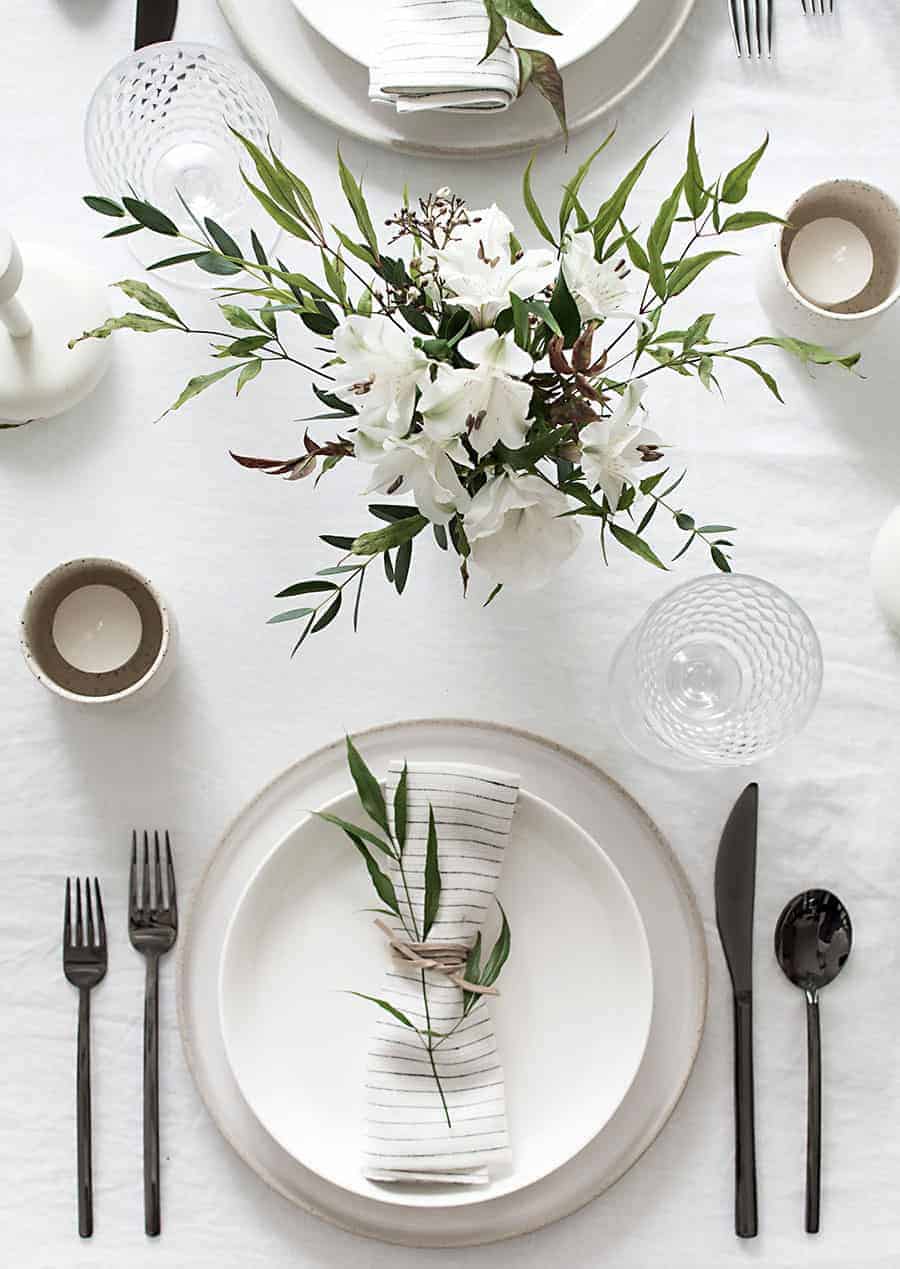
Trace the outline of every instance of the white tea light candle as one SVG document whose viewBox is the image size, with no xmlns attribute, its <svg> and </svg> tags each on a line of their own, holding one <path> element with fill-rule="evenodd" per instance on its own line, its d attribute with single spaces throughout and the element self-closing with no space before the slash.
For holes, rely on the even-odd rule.
<svg viewBox="0 0 900 1269">
<path fill-rule="evenodd" d="M 810 302 L 827 307 L 843 303 L 856 297 L 865 289 L 873 276 L 874 254 L 870 241 L 858 226 L 850 221 L 836 217 L 824 217 L 806 224 L 796 233 L 788 252 L 787 269 L 794 286 Z"/>
<path fill-rule="evenodd" d="M 53 619 L 52 636 L 59 654 L 73 667 L 87 673 L 107 673 L 117 669 L 129 661 L 140 645 L 142 633 L 141 617 L 135 604 L 122 590 L 107 584 L 92 584 L 75 589 L 60 602 Z"/>
</svg>

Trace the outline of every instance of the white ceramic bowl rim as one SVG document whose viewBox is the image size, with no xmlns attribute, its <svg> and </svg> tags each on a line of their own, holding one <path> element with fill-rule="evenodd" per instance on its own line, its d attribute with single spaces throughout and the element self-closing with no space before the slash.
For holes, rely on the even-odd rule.
<svg viewBox="0 0 900 1269">
<path fill-rule="evenodd" d="M 96 706 L 124 700 L 140 691 L 158 671 L 169 649 L 171 637 L 171 627 L 167 607 L 156 587 L 139 571 L 120 561 L 105 557 L 88 556 L 76 558 L 58 565 L 42 576 L 29 592 L 20 617 L 20 645 L 27 665 L 39 682 L 61 697 L 75 703 Z M 27 615 L 32 596 L 39 587 L 71 569 L 85 566 L 108 566 L 122 571 L 145 588 L 159 611 L 161 622 L 160 646 L 151 665 L 140 679 L 117 693 L 99 696 L 89 696 L 74 692 L 60 685 L 42 669 L 30 648 L 27 633 Z"/>
<path fill-rule="evenodd" d="M 867 321 L 879 315 L 894 305 L 900 297 L 900 281 L 883 301 L 874 307 L 851 313 L 839 312 L 816 304 L 805 297 L 794 285 L 786 269 L 782 253 L 782 242 L 787 226 L 780 226 L 775 234 L 776 265 L 780 278 L 793 298 L 803 307 L 809 311 L 833 321 L 852 323 L 861 320 Z M 894 198 L 883 189 L 859 178 L 845 177 L 819 182 L 800 194 L 791 204 L 784 219 L 789 220 L 791 213 L 798 204 L 809 195 L 828 186 L 847 184 L 862 186 L 887 200 L 894 209 L 900 224 L 900 208 Z"/>
</svg>

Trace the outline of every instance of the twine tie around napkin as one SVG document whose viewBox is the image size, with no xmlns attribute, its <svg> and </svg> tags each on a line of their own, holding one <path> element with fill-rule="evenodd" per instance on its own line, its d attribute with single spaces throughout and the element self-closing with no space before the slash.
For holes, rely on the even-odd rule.
<svg viewBox="0 0 900 1269">
<path fill-rule="evenodd" d="M 370 72 L 369 99 L 395 105 L 398 113 L 437 109 L 460 111 L 489 111 L 506 109 L 517 96 L 519 81 L 518 58 L 506 40 L 484 61 L 490 24 L 483 0 L 390 0 L 389 12 L 384 23 L 384 43 Z"/>
<path fill-rule="evenodd" d="M 409 885 L 409 903 L 396 870 L 391 874 L 402 913 L 421 930 L 424 906 L 424 876 L 429 804 L 434 811 L 442 885 L 439 909 L 427 940 L 411 943 L 399 918 L 378 922 L 389 938 L 394 957 L 378 995 L 424 1030 L 427 1026 L 423 985 L 427 988 L 430 1029 L 445 1034 L 459 1024 L 451 1037 L 434 1047 L 434 1057 L 452 1124 L 448 1127 L 427 1051 L 416 1033 L 386 1014 L 379 1013 L 368 1051 L 363 1171 L 370 1180 L 483 1184 L 510 1160 L 503 1072 L 485 992 L 461 1022 L 465 989 L 459 982 L 469 949 L 491 912 L 518 796 L 518 777 L 484 767 L 438 762 L 421 762 L 408 765 L 407 788 L 408 826 L 404 862 Z M 390 763 L 385 800 L 390 812 L 403 763 Z"/>
</svg>

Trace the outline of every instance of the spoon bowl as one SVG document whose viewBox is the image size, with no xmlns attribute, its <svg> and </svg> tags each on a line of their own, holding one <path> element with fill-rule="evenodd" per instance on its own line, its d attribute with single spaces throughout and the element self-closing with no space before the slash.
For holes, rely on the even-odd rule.
<svg viewBox="0 0 900 1269">
<path fill-rule="evenodd" d="M 781 968 L 790 982 L 805 993 L 806 1002 L 808 1058 L 807 1115 L 806 1232 L 817 1234 L 820 1224 L 821 1160 L 821 1040 L 819 1013 L 819 992 L 837 977 L 848 959 L 852 946 L 852 926 L 846 909 L 834 893 L 821 889 L 804 891 L 789 902 L 779 917 L 775 932 L 775 953 Z"/>
</svg>

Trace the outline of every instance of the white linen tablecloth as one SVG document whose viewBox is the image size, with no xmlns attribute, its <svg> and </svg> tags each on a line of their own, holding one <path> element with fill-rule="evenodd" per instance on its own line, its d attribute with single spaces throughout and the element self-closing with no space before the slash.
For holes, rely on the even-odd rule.
<svg viewBox="0 0 900 1269">
<path fill-rule="evenodd" d="M 463 603 L 443 558 L 419 551 L 403 600 L 376 583 L 365 598 L 359 636 L 342 619 L 289 662 L 290 630 L 264 626 L 276 590 L 328 562 L 316 535 L 364 526 L 359 473 L 341 470 L 314 490 L 238 470 L 226 452 L 297 453 L 297 418 L 310 399 L 302 377 L 275 367 L 238 399 L 216 389 L 154 427 L 153 420 L 204 362 L 204 346 L 164 335 L 118 337 L 112 372 L 95 396 L 63 419 L 0 435 L 0 568 L 3 735 L 0 904 L 0 1242 L 3 1262 L 19 1269 L 262 1269 L 425 1269 L 544 1269 L 549 1265 L 692 1269 L 745 1265 L 886 1267 L 900 1263 L 900 1064 L 897 1017 L 900 651 L 872 609 L 866 563 L 874 532 L 900 496 L 898 311 L 869 342 L 863 380 L 778 365 L 786 407 L 735 368 L 724 404 L 692 383 L 652 381 L 652 426 L 680 448 L 692 471 L 681 491 L 687 508 L 704 519 L 739 524 L 737 563 L 782 585 L 806 606 L 821 634 L 828 666 L 822 701 L 805 735 L 757 771 L 762 793 L 758 916 L 757 1049 L 761 1238 L 739 1246 L 732 1226 L 731 1011 L 726 972 L 714 934 L 711 867 L 720 827 L 747 772 L 678 777 L 644 766 L 617 741 L 604 702 L 610 653 L 653 597 L 706 564 L 690 555 L 671 578 L 617 554 L 608 572 L 588 543 L 541 597 Z M 166 824 L 174 833 L 184 907 L 225 823 L 271 774 L 316 745 L 393 717 L 472 713 L 537 730 L 583 751 L 628 785 L 672 841 L 696 886 L 711 939 L 711 1012 L 697 1071 L 668 1129 L 648 1155 L 608 1196 L 554 1228 L 505 1246 L 445 1254 L 405 1251 L 355 1239 L 286 1204 L 245 1169 L 209 1120 L 187 1072 L 176 1027 L 173 959 L 162 970 L 163 1239 L 150 1245 L 142 1233 L 140 1088 L 143 966 L 124 935 L 130 828 Z M 645 222 L 672 187 L 693 110 L 707 172 L 746 156 L 768 128 L 773 143 L 754 183 L 753 206 L 776 208 L 821 177 L 861 174 L 900 193 L 900 139 L 896 130 L 900 20 L 894 0 L 837 0 L 840 18 L 803 21 L 799 3 L 779 3 L 776 57 L 770 66 L 737 63 L 722 0 L 700 0 L 685 33 L 659 70 L 618 111 L 619 132 L 584 191 L 594 201 L 658 135 L 669 132 L 635 203 Z M 90 260 L 111 280 L 137 273 L 124 245 L 99 243 L 102 226 L 78 201 L 90 188 L 80 137 L 85 106 L 96 81 L 130 46 L 134 5 L 91 0 L 3 5 L 1 213 L 21 240 L 46 239 Z M 80 715 L 52 699 L 28 675 L 17 650 L 16 613 L 31 581 L 60 560 L 88 553 L 115 555 L 145 570 L 170 598 L 184 635 L 179 670 L 163 695 L 133 716 Z M 848 903 L 857 933 L 851 966 L 823 1000 L 826 1105 L 823 1234 L 812 1243 L 803 1233 L 804 1027 L 801 997 L 783 982 L 769 945 L 782 902 L 810 882 L 834 887 Z M 76 997 L 60 971 L 63 877 L 77 870 L 102 876 L 112 942 L 109 977 L 94 999 L 96 1236 L 86 1245 L 75 1237 L 74 1064 Z M 496 198 L 530 236 L 519 198 L 521 159 L 470 165 L 396 157 L 344 139 L 344 159 L 363 174 L 376 217 L 390 213 L 400 190 L 454 185 L 480 205 Z M 329 220 L 345 216 L 334 171 L 335 134 L 280 99 L 288 160 L 302 169 Z M 766 328 L 751 287 L 752 261 L 738 259 L 709 272 L 693 293 L 695 312 L 716 311 L 728 333 L 755 334 Z M 600 136 L 597 130 L 539 158 L 535 180 L 545 206 Z M 213 0 L 183 0 L 178 35 L 232 46 Z M 397 665 L 398 629 L 412 651 Z"/>
</svg>

